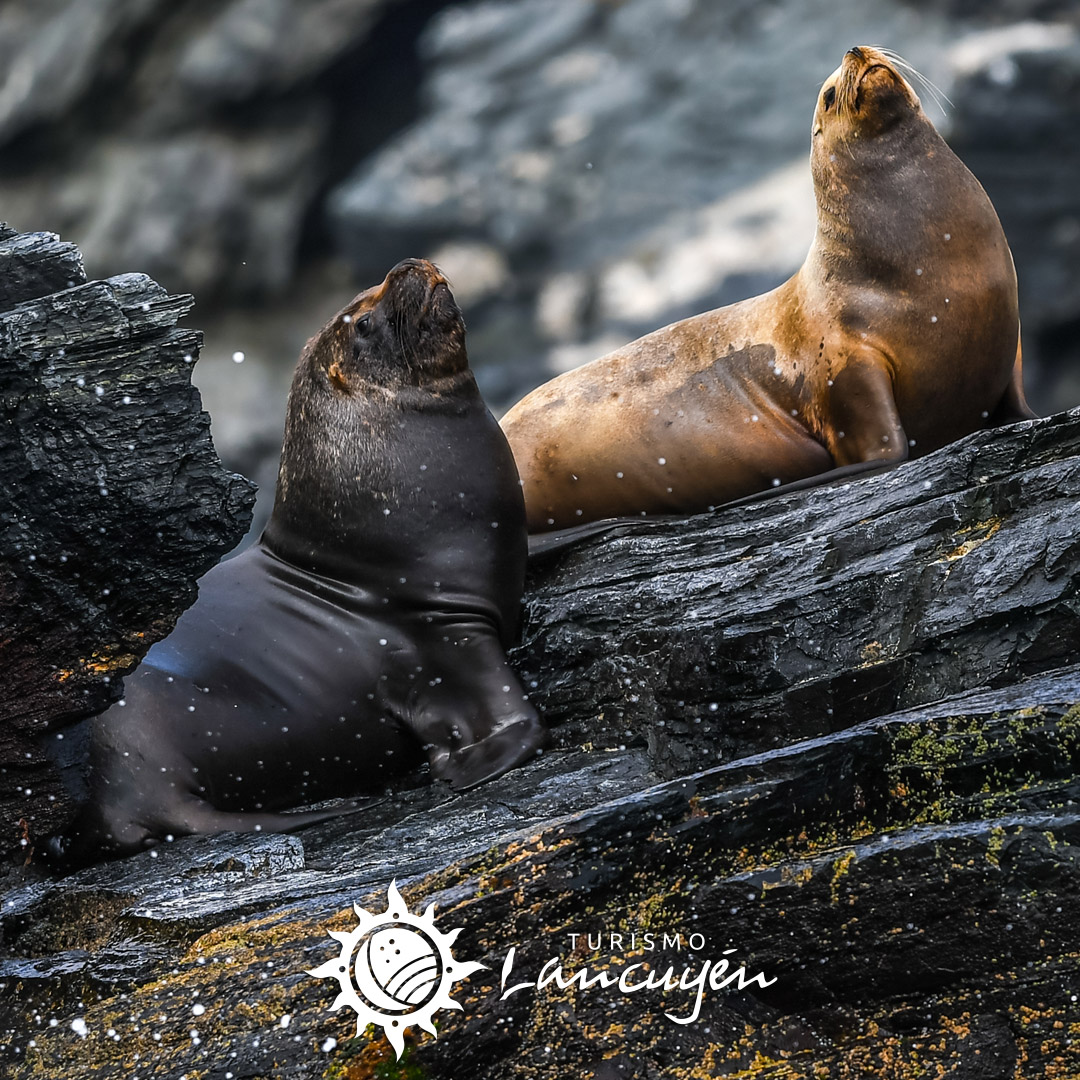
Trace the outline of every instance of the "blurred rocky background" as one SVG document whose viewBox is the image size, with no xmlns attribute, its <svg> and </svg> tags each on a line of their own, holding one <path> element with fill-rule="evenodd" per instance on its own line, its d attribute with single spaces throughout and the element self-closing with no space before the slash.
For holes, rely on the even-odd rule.
<svg viewBox="0 0 1080 1080">
<path fill-rule="evenodd" d="M 942 111 L 924 91 L 926 109 L 987 188 L 1002 218 L 1018 264 L 1029 398 L 1044 413 L 1080 402 L 1080 4 L 1067 0 L 474 0 L 8 0 L 0 4 L 0 216 L 22 230 L 52 229 L 82 248 L 91 278 L 138 268 L 174 292 L 193 291 L 207 344 L 195 374 L 225 463 L 260 481 L 267 513 L 290 372 L 302 342 L 359 288 L 375 282 L 402 256 L 427 255 L 444 266 L 467 313 L 474 369 L 496 412 L 545 379 L 671 320 L 771 288 L 799 266 L 813 234 L 813 204 L 806 161 L 815 92 L 850 44 L 883 43 L 901 52 L 951 98 Z"/>
</svg>

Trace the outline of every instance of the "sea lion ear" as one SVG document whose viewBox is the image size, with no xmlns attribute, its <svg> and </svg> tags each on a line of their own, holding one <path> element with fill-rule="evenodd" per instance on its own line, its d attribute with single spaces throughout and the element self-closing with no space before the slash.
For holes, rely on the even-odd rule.
<svg viewBox="0 0 1080 1080">
<path fill-rule="evenodd" d="M 350 376 L 363 361 L 363 342 L 370 325 L 370 317 L 367 312 L 360 315 L 344 314 L 340 317 L 338 333 L 325 335 L 323 339 L 324 349 L 321 366 L 332 389 L 339 393 L 351 393 Z"/>
</svg>

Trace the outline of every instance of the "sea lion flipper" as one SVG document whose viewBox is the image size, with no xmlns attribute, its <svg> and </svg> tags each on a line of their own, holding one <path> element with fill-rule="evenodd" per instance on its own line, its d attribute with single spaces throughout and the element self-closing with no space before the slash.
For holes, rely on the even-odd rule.
<svg viewBox="0 0 1080 1080">
<path fill-rule="evenodd" d="M 1015 361 L 1010 381 L 1001 400 L 989 419 L 989 425 L 994 427 L 1029 419 L 1037 418 L 1037 414 L 1029 407 L 1023 390 L 1022 367 L 1022 352 L 1021 343 L 1018 337 Z"/>
<path fill-rule="evenodd" d="M 828 407 L 831 427 L 826 436 L 826 445 L 838 467 L 870 463 L 880 464 L 905 460 L 909 450 L 908 439 L 901 422 L 895 399 L 892 378 L 886 357 L 875 349 L 854 351 L 845 364 L 833 377 L 828 398 Z"/>
<path fill-rule="evenodd" d="M 474 627 L 467 635 L 451 641 L 430 670 L 433 675 L 424 694 L 416 700 L 404 721 L 426 748 L 434 777 L 448 781 L 454 790 L 463 791 L 495 778 L 533 756 L 546 740 L 546 727 L 511 668 L 494 632 L 481 632 Z"/>
<path fill-rule="evenodd" d="M 433 775 L 448 782 L 454 791 L 464 792 L 496 778 L 534 755 L 545 741 L 546 731 L 538 717 L 526 717 L 477 741 L 452 750 L 439 750 L 431 755 Z"/>
<path fill-rule="evenodd" d="M 535 564 L 561 553 L 567 549 L 589 538 L 628 526 L 637 529 L 679 520 L 681 515 L 658 514 L 647 517 L 619 517 L 607 518 L 577 526 L 545 532 L 530 534 L 528 544 L 528 556 L 530 564 Z"/>
</svg>

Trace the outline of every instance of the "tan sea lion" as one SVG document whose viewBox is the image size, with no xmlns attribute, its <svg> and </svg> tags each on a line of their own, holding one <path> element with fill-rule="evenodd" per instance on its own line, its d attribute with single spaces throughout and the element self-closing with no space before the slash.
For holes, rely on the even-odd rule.
<svg viewBox="0 0 1080 1080">
<path fill-rule="evenodd" d="M 536 389 L 513 407 L 502 422 L 522 476 L 530 532 L 560 529 L 607 517 L 696 512 L 814 475 L 826 479 L 927 453 L 981 427 L 1034 416 L 1023 397 L 1015 267 L 999 220 L 983 188 L 939 135 L 894 61 L 877 48 L 856 46 L 822 87 L 813 120 L 811 161 L 818 211 L 817 231 L 804 264 L 790 280 L 766 294 L 669 325 Z"/>
</svg>

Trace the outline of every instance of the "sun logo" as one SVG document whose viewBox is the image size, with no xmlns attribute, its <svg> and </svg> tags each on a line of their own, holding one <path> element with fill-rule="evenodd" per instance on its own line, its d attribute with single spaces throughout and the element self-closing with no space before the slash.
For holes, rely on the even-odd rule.
<svg viewBox="0 0 1080 1080">
<path fill-rule="evenodd" d="M 330 931 L 329 935 L 341 943 L 341 955 L 306 973 L 317 978 L 336 978 L 342 989 L 329 1009 L 336 1010 L 347 1004 L 357 1013 L 357 1035 L 370 1023 L 381 1026 L 399 1059 L 404 1049 L 404 1030 L 413 1024 L 438 1037 L 432 1018 L 439 1009 L 463 1009 L 449 994 L 453 984 L 486 966 L 476 962 L 456 962 L 450 949 L 462 928 L 443 933 L 434 926 L 434 903 L 420 916 L 411 914 L 393 882 L 387 889 L 387 907 L 384 913 L 372 914 L 354 903 L 353 908 L 360 922 L 349 933 Z"/>
</svg>

